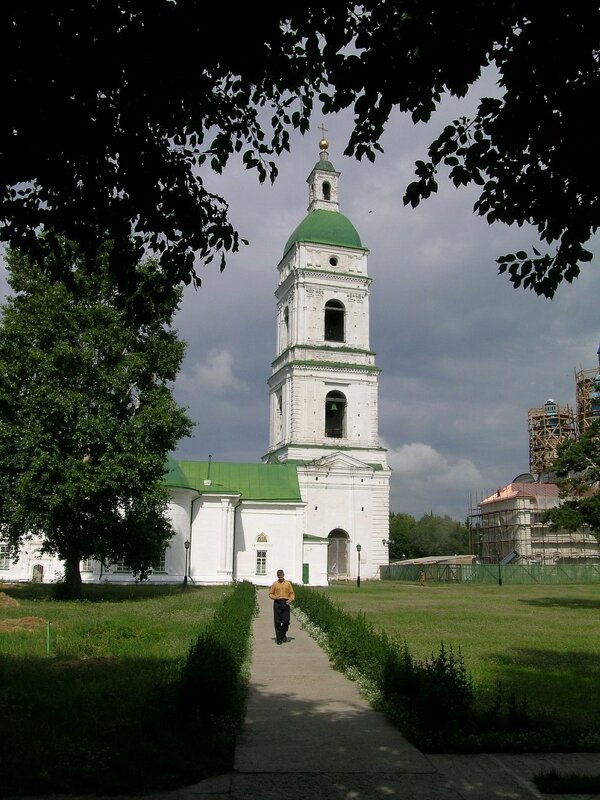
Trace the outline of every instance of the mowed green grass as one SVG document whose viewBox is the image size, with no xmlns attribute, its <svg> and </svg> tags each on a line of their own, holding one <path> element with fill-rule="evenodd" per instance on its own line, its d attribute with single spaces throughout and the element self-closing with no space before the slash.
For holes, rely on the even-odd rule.
<svg viewBox="0 0 600 800">
<path fill-rule="evenodd" d="M 530 711 L 543 719 L 550 728 L 572 732 L 596 745 L 600 744 L 600 585 L 518 586 L 485 586 L 462 584 L 429 583 L 424 587 L 404 582 L 366 581 L 357 589 L 355 584 L 337 584 L 321 590 L 347 612 L 363 612 L 375 626 L 407 642 L 410 651 L 416 658 L 426 658 L 438 652 L 441 644 L 461 650 L 467 670 L 472 674 L 478 702 L 489 703 L 498 682 L 502 684 L 504 696 L 515 695 L 517 699 L 527 699 Z"/>
<path fill-rule="evenodd" d="M 84 602 L 53 601 L 50 587 L 28 584 L 7 586 L 0 584 L 0 591 L 16 600 L 19 606 L 0 605 L 0 763 L 4 764 L 0 793 L 73 792 L 101 792 L 154 790 L 194 782 L 222 768 L 213 753 L 204 760 L 179 720 L 179 671 L 192 644 L 212 617 L 215 609 L 229 590 L 223 587 L 86 586 Z M 50 623 L 50 655 L 47 654 L 47 624 L 29 630 L 6 630 L 2 622 L 34 617 Z"/>
</svg>

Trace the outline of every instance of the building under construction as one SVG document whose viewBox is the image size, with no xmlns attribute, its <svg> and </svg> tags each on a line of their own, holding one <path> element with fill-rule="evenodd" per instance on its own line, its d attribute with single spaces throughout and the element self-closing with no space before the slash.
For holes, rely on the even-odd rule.
<svg viewBox="0 0 600 800">
<path fill-rule="evenodd" d="M 537 483 L 531 475 L 522 475 L 492 494 L 479 500 L 475 509 L 470 508 L 471 552 L 478 554 L 479 561 L 483 563 L 551 564 L 566 563 L 600 563 L 600 543 L 588 529 L 576 531 L 553 530 L 545 518 L 545 512 L 560 505 L 558 485 L 551 483 Z"/>
<path fill-rule="evenodd" d="M 599 366 L 593 369 L 581 369 L 575 372 L 576 394 L 576 409 L 577 429 L 579 436 L 587 429 L 593 420 L 600 417 L 600 345 L 598 351 Z"/>
<path fill-rule="evenodd" d="M 557 448 L 563 442 L 577 439 L 595 419 L 600 419 L 600 346 L 598 351 L 599 365 L 596 369 L 580 369 L 576 374 L 576 413 L 568 406 L 560 406 L 550 399 L 540 408 L 529 409 L 528 416 L 530 472 L 516 477 L 513 482 L 478 500 L 475 505 L 469 499 L 470 539 L 470 552 L 476 553 L 481 563 L 507 563 L 530 564 L 600 563 L 600 544 L 589 528 L 573 531 L 553 529 L 546 519 L 546 512 L 560 505 L 559 486 L 549 481 L 552 465 L 557 455 Z"/>
<path fill-rule="evenodd" d="M 557 454 L 558 445 L 564 441 L 575 440 L 576 436 L 575 417 L 572 409 L 568 406 L 560 406 L 551 399 L 548 399 L 542 408 L 533 408 L 528 411 L 529 449 L 529 469 L 532 474 L 539 475 L 550 471 Z"/>
</svg>

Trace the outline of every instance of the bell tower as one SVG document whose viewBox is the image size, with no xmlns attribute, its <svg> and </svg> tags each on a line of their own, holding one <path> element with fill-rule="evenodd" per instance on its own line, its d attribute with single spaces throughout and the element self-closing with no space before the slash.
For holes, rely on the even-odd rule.
<svg viewBox="0 0 600 800">
<path fill-rule="evenodd" d="M 269 451 L 264 459 L 268 461 L 312 461 L 339 449 L 356 459 L 386 468 L 385 452 L 378 440 L 378 369 L 369 342 L 369 292 L 371 280 L 367 273 L 368 250 L 364 247 L 354 226 L 339 210 L 339 174 L 329 160 L 328 141 L 321 139 L 319 159 L 307 179 L 309 190 L 308 213 L 289 238 L 278 266 L 276 356 L 269 381 L 270 395 L 270 426 Z"/>
<path fill-rule="evenodd" d="M 379 578 L 379 566 L 388 562 L 390 471 L 378 435 L 378 370 L 369 340 L 369 298 L 371 281 L 367 271 L 368 252 L 352 222 L 339 211 L 339 174 L 329 160 L 327 140 L 321 139 L 319 159 L 308 177 L 309 195 L 308 212 L 287 241 L 278 267 L 276 355 L 268 383 L 270 392 L 270 432 L 269 451 L 263 459 L 269 463 L 290 462 L 296 464 L 301 497 L 305 505 L 303 563 L 311 560 L 314 549 L 319 551 L 325 562 L 320 573 L 328 580 L 360 576 Z"/>
</svg>

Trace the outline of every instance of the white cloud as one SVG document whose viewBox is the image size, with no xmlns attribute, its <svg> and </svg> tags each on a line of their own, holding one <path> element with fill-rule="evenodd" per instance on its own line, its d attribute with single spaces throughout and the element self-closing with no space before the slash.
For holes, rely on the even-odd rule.
<svg viewBox="0 0 600 800">
<path fill-rule="evenodd" d="M 177 389 L 186 393 L 194 393 L 199 392 L 212 395 L 222 395 L 229 391 L 236 390 L 242 390 L 246 388 L 245 382 L 236 377 L 234 373 L 234 358 L 231 352 L 224 350 L 211 350 L 203 363 L 197 362 L 193 363 L 191 368 L 184 370 L 177 379 Z"/>
<path fill-rule="evenodd" d="M 467 489 L 475 484 L 479 485 L 483 480 L 480 470 L 467 458 L 449 459 L 430 445 L 419 442 L 415 442 L 387 451 L 388 462 L 399 480 L 424 481 L 442 486 Z"/>
<path fill-rule="evenodd" d="M 420 442 L 413 442 L 388 451 L 387 456 L 389 465 L 392 469 L 391 492 L 391 510 L 410 514 L 418 518 L 427 509 L 441 515 L 447 514 L 455 519 L 464 519 L 467 514 L 468 496 L 475 488 L 479 488 L 487 483 L 479 468 L 469 458 L 447 456 L 437 450 L 433 446 Z"/>
</svg>

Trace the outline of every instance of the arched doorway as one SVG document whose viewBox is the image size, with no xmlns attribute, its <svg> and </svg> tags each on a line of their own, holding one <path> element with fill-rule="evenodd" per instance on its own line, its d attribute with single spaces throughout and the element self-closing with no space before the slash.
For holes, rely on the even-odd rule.
<svg viewBox="0 0 600 800">
<path fill-rule="evenodd" d="M 329 542 L 328 547 L 328 578 L 335 579 L 340 578 L 344 578 L 348 576 L 348 543 L 349 537 L 346 531 L 338 528 L 331 531 L 328 535 Z"/>
<path fill-rule="evenodd" d="M 43 565 L 39 564 L 34 564 L 32 571 L 32 583 L 44 583 L 44 569 Z"/>
</svg>

